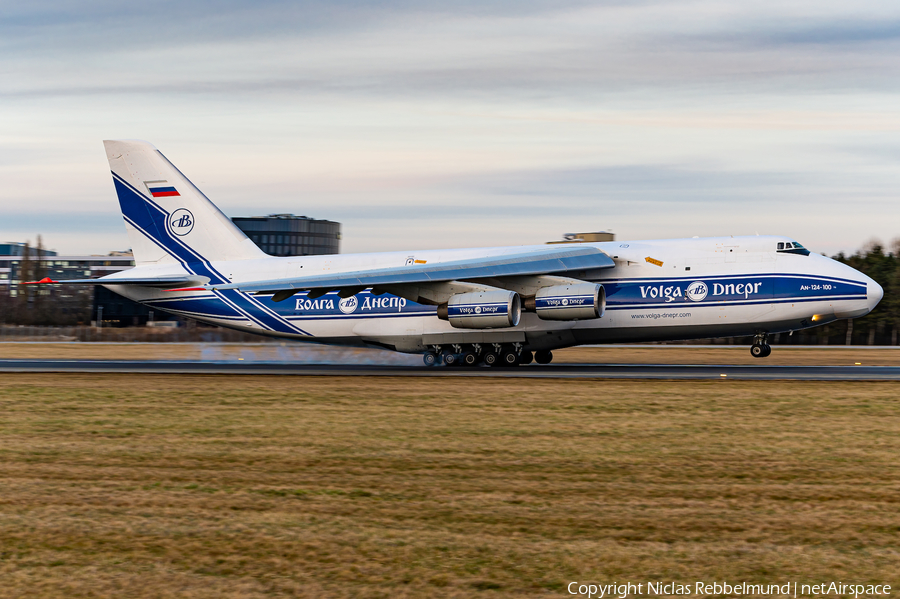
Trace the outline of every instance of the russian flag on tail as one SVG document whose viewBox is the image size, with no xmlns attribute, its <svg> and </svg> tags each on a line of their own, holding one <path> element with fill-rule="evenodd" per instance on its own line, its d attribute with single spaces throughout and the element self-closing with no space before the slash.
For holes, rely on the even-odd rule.
<svg viewBox="0 0 900 599">
<path fill-rule="evenodd" d="M 180 196 L 179 192 L 177 191 L 175 187 L 169 185 L 167 181 L 163 180 L 157 181 L 144 181 L 153 198 Z"/>
<path fill-rule="evenodd" d="M 162 197 L 181 196 L 178 192 L 175 187 L 169 186 L 164 187 L 148 187 L 151 194 L 154 198 Z"/>
</svg>

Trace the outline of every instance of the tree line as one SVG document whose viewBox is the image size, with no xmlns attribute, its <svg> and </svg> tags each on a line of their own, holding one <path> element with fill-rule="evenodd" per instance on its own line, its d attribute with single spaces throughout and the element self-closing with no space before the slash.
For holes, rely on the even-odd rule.
<svg viewBox="0 0 900 599">
<path fill-rule="evenodd" d="M 877 345 L 897 345 L 900 328 L 900 237 L 887 247 L 875 239 L 861 250 L 849 256 L 840 253 L 832 258 L 850 266 L 872 278 L 884 288 L 884 297 L 874 310 L 862 318 L 832 323 L 819 328 L 816 332 L 819 342 L 832 344 Z"/>
</svg>

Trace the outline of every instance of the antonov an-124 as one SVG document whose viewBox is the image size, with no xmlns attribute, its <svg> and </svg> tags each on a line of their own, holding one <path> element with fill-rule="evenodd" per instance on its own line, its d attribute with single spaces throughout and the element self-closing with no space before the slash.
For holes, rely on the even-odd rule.
<svg viewBox="0 0 900 599">
<path fill-rule="evenodd" d="M 751 355 L 762 358 L 770 354 L 767 335 L 804 329 L 869 313 L 882 298 L 883 290 L 874 280 L 850 267 L 807 250 L 795 240 L 784 236 L 752 236 L 571 244 L 290 257 L 272 257 L 264 253 L 153 145 L 140 141 L 104 141 L 104 145 L 137 267 L 98 279 L 42 282 L 99 285 L 155 309 L 229 328 L 292 340 L 347 346 L 370 346 L 423 355 L 425 365 L 500 366 L 551 362 L 553 349 L 586 344 L 663 341 L 719 337 L 753 336 Z"/>
</svg>

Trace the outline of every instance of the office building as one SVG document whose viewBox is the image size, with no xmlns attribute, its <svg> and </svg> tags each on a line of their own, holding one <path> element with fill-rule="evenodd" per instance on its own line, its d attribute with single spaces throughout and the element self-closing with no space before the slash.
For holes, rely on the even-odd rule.
<svg viewBox="0 0 900 599">
<path fill-rule="evenodd" d="M 550 244 L 581 243 L 586 242 L 600 242 L 615 241 L 615 234 L 608 231 L 602 231 L 600 232 L 576 233 L 567 233 L 563 235 L 563 240 L 546 242 Z"/>
<path fill-rule="evenodd" d="M 274 214 L 267 216 L 245 217 L 235 217 L 231 220 L 261 249 L 266 253 L 273 256 L 292 256 L 338 254 L 341 236 L 340 223 L 289 214 Z"/>
</svg>

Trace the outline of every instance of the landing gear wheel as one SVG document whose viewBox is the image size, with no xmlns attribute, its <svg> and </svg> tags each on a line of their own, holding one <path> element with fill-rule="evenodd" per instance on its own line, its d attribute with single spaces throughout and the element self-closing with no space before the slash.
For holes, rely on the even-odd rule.
<svg viewBox="0 0 900 599">
<path fill-rule="evenodd" d="M 426 352 L 423 357 L 423 361 L 425 365 L 431 367 L 436 366 L 439 362 L 439 356 L 432 352 Z"/>
<path fill-rule="evenodd" d="M 751 355 L 755 358 L 763 358 L 769 356 L 771 353 L 771 348 L 767 342 L 768 336 L 766 332 L 759 332 L 755 335 L 751 350 Z"/>
<path fill-rule="evenodd" d="M 503 351 L 500 357 L 500 361 L 502 366 L 510 367 L 518 365 L 519 361 L 519 355 L 512 349 L 508 349 Z"/>
<path fill-rule="evenodd" d="M 523 351 L 519 357 L 519 364 L 524 365 L 531 364 L 534 359 L 532 351 Z"/>
<path fill-rule="evenodd" d="M 444 356 L 444 361 L 445 365 L 450 366 L 457 366 L 459 363 L 459 357 L 457 354 L 449 353 Z"/>
<path fill-rule="evenodd" d="M 465 352 L 459 356 L 459 364 L 463 366 L 470 367 L 475 366 L 478 361 L 477 355 L 472 352 Z"/>
<path fill-rule="evenodd" d="M 498 365 L 500 359 L 497 353 L 491 352 L 486 352 L 482 357 L 482 361 L 486 366 L 493 367 Z"/>
<path fill-rule="evenodd" d="M 536 352 L 534 357 L 536 362 L 543 365 L 548 364 L 552 361 L 553 356 L 551 351 L 547 350 L 543 350 Z"/>
</svg>

